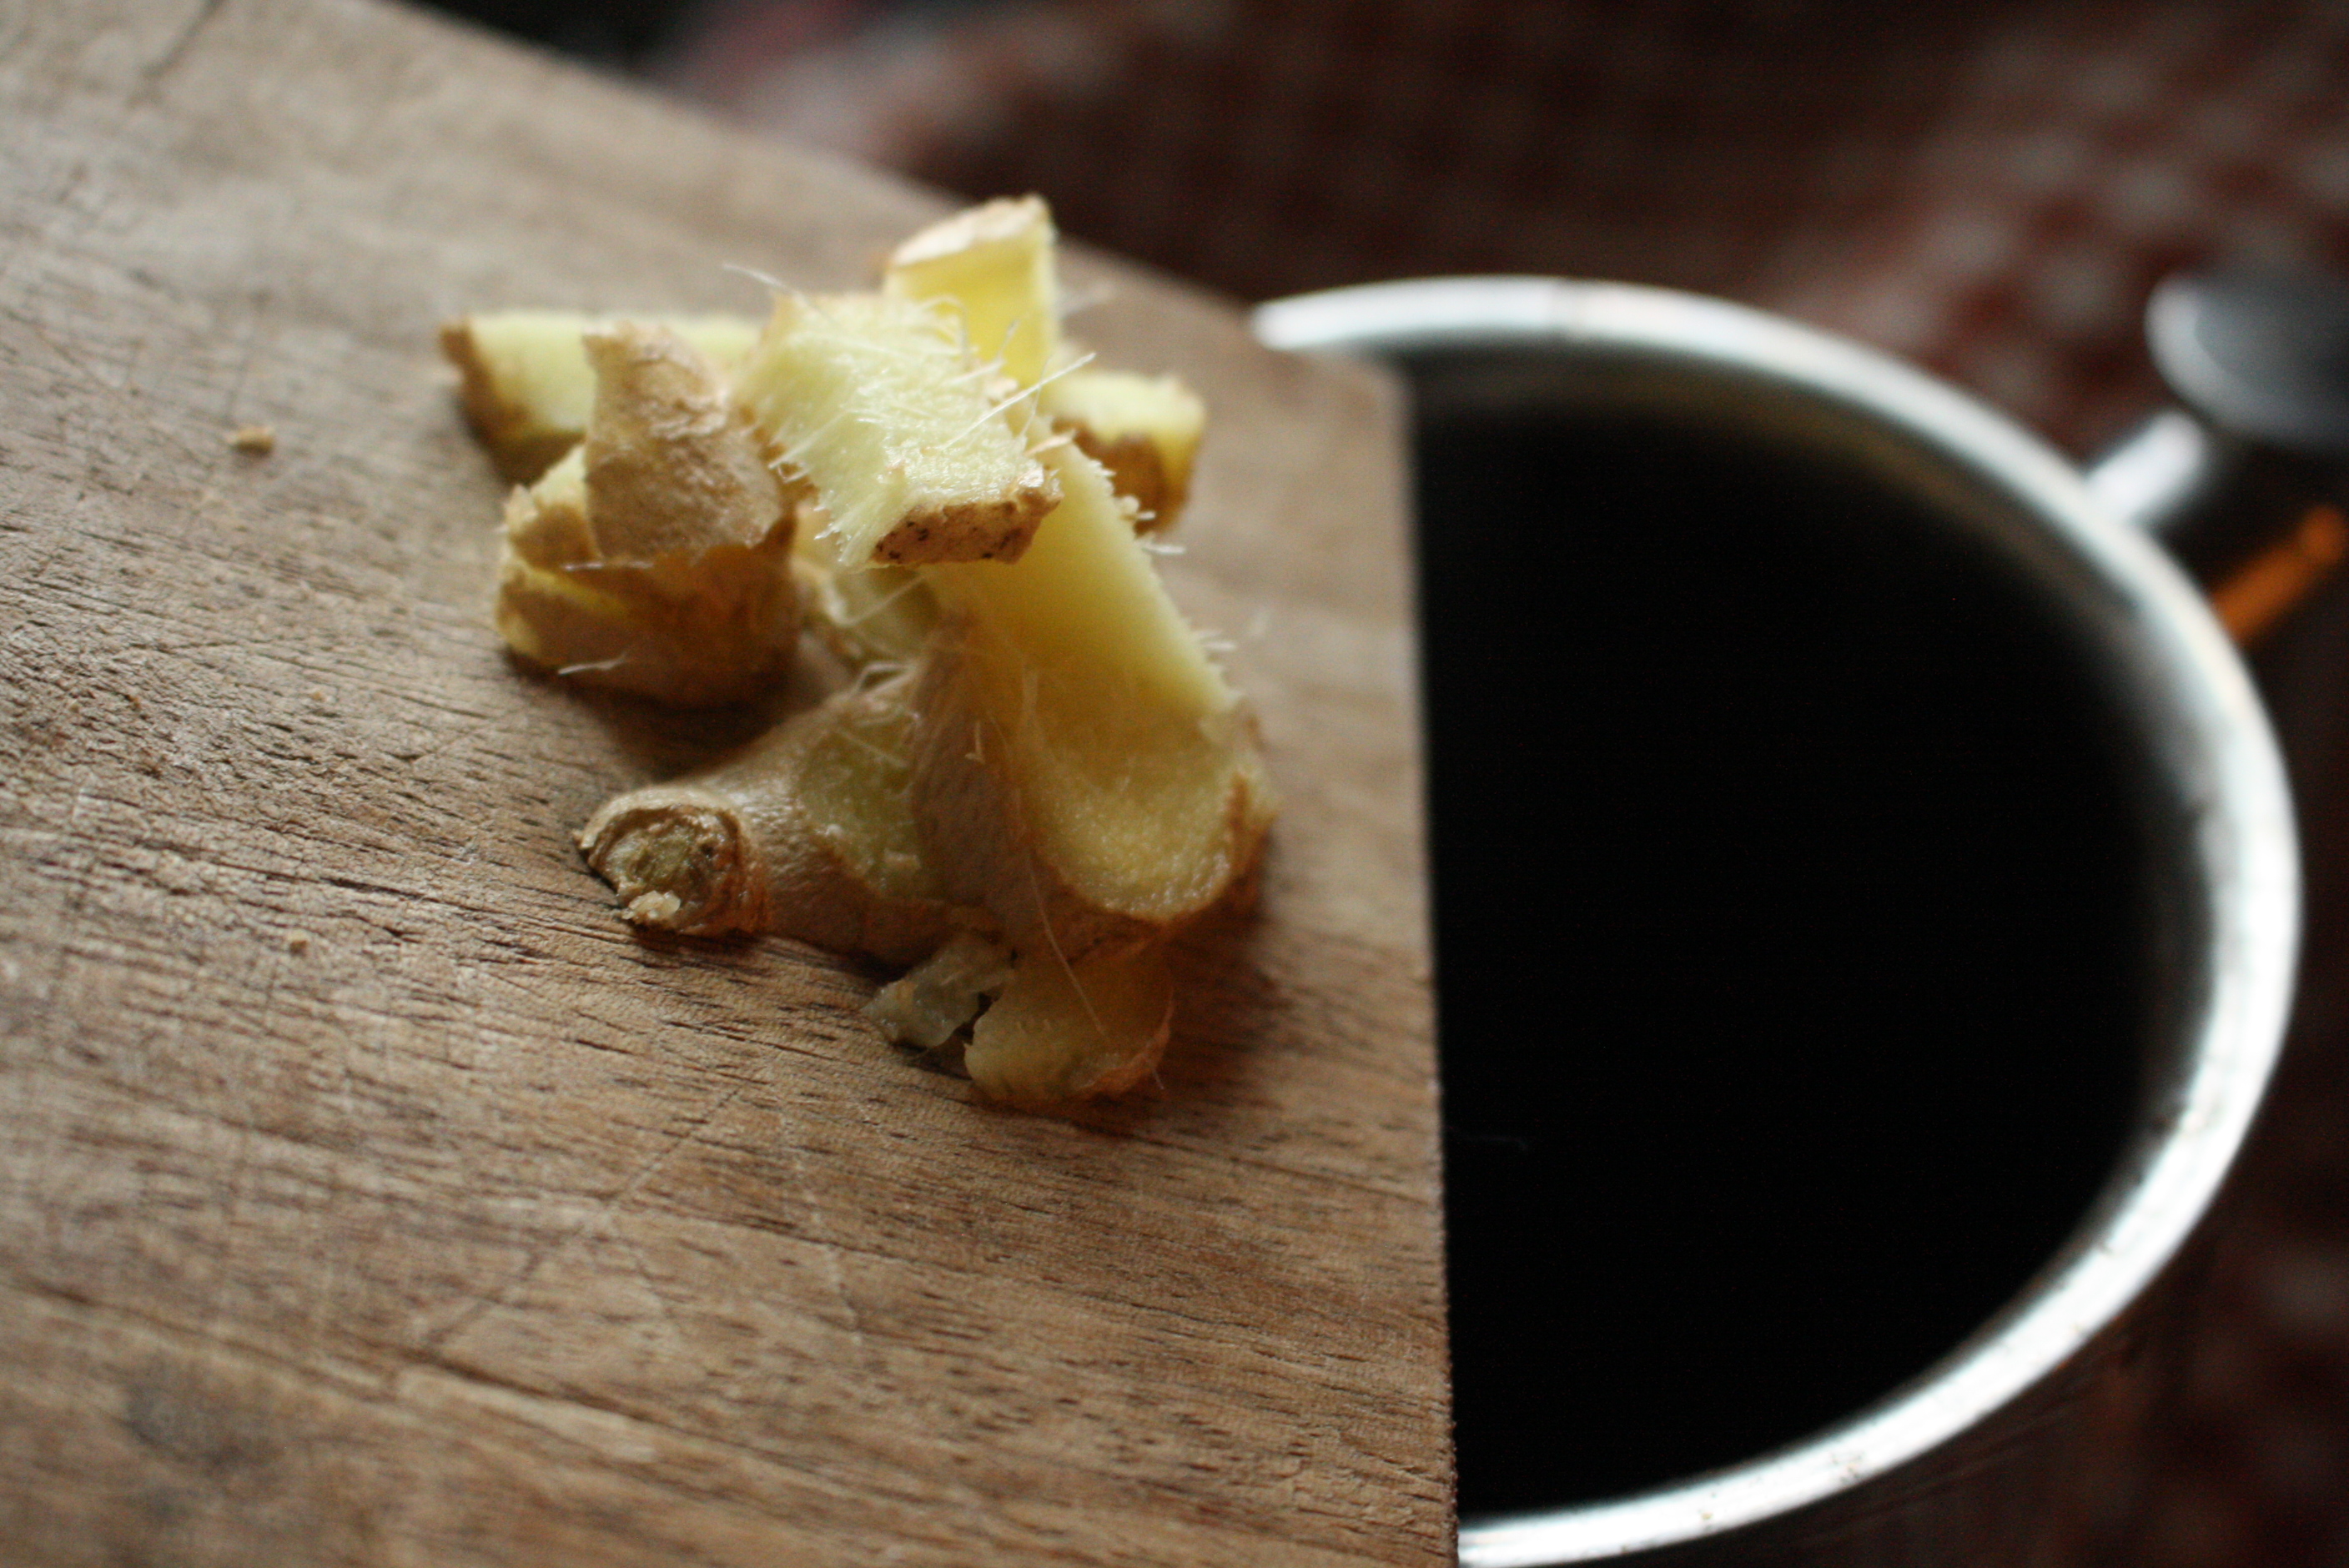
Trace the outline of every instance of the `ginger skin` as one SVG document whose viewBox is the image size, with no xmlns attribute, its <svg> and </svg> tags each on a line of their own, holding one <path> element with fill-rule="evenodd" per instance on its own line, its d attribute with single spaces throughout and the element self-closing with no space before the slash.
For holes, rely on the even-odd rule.
<svg viewBox="0 0 2349 1568">
<path fill-rule="evenodd" d="M 800 611 L 789 568 L 795 512 L 783 485 L 768 467 L 757 436 L 704 357 L 667 328 L 621 324 L 587 331 L 584 348 L 596 374 L 596 397 L 583 445 L 508 502 L 497 614 L 500 628 L 517 655 L 570 679 L 689 706 L 737 701 L 757 695 L 785 673 L 796 645 Z"/>
<path fill-rule="evenodd" d="M 597 811 L 579 838 L 591 867 L 614 884 L 633 923 L 694 936 L 771 933 L 891 963 L 910 964 L 931 954 L 956 931 L 984 921 L 948 903 L 914 832 L 905 790 L 906 688 L 903 682 L 843 691 L 706 769 L 617 797 Z"/>
</svg>

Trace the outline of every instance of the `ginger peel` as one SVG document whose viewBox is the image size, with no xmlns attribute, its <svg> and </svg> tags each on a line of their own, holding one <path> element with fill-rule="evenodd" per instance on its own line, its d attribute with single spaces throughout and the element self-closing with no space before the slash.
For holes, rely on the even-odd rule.
<svg viewBox="0 0 2349 1568">
<path fill-rule="evenodd" d="M 589 330 L 584 343 L 596 374 L 595 399 L 583 443 L 507 503 L 496 620 L 517 655 L 568 678 L 691 706 L 740 700 L 766 688 L 787 666 L 798 639 L 798 603 L 789 568 L 795 514 L 782 484 L 767 466 L 756 435 L 704 358 L 667 328 L 622 325 Z"/>
</svg>

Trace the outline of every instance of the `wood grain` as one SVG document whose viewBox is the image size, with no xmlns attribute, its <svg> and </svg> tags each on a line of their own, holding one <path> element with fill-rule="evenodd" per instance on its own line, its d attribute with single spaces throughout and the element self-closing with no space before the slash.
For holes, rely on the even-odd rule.
<svg viewBox="0 0 2349 1568">
<path fill-rule="evenodd" d="M 1397 399 L 1377 376 L 1263 353 L 1226 305 L 1081 253 L 1071 286 L 1109 295 L 1076 325 L 1114 365 L 1177 370 L 1210 395 L 1216 419 L 1172 583 L 1194 617 L 1231 635 L 1286 797 L 1259 922 L 1196 946 L 1163 1096 L 1061 1119 L 999 1113 L 888 1048 L 857 1014 L 878 975 L 795 944 L 668 944 L 633 937 L 569 841 L 605 795 L 682 767 L 748 720 L 695 723 L 555 688 L 508 664 L 486 620 L 498 482 L 461 428 L 431 330 L 461 308 L 760 308 L 730 261 L 823 287 L 858 285 L 888 243 L 942 208 L 926 193 L 728 132 L 601 81 L 407 14 L 325 0 L 49 6 L 8 0 L 0 21 L 0 1542 L 14 1564 L 1428 1563 L 1451 1556 L 1450 1480 L 1433 1072 Z M 272 426 L 273 455 L 234 450 L 232 431 Z"/>
</svg>

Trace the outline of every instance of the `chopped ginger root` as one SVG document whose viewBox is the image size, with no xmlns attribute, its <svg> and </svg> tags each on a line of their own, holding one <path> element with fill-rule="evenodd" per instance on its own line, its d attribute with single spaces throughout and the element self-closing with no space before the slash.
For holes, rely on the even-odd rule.
<svg viewBox="0 0 2349 1568">
<path fill-rule="evenodd" d="M 689 935 L 770 932 L 914 968 L 875 995 L 867 1013 L 895 1041 L 961 1057 L 979 1093 L 1027 1108 L 1049 1108 L 1133 1088 L 1154 1077 L 1174 1011 L 1167 940 L 1213 911 L 1249 898 L 1273 805 L 1250 714 L 1167 596 L 1136 530 L 1165 526 L 1184 505 L 1204 423 L 1204 407 L 1179 381 L 1097 370 L 1060 340 L 1053 225 L 1043 202 L 991 202 L 929 228 L 898 248 L 874 294 L 779 296 L 764 327 L 720 317 L 672 330 L 543 312 L 471 316 L 443 330 L 475 426 L 503 464 L 539 474 L 508 502 L 498 623 L 517 654 L 570 676 L 684 702 L 724 701 L 762 691 L 787 667 L 802 614 L 855 679 L 748 747 L 684 777 L 615 798 L 586 824 L 580 846 L 637 925 Z"/>
<path fill-rule="evenodd" d="M 884 275 L 883 293 L 895 299 L 945 302 L 962 318 L 967 340 L 982 362 L 999 365 L 1001 373 L 1024 388 L 1037 385 L 1054 356 L 1059 338 L 1054 227 L 1043 201 L 1031 197 L 993 201 L 957 214 L 914 235 L 892 254 Z"/>
<path fill-rule="evenodd" d="M 597 368 L 596 398 L 584 445 L 508 502 L 498 608 L 499 627 L 518 655 L 568 677 L 684 704 L 725 703 L 755 695 L 781 674 L 796 643 L 798 616 L 788 565 L 793 521 L 781 483 L 766 467 L 748 422 L 733 409 L 710 367 L 682 340 L 662 329 L 623 325 L 591 330 L 585 346 Z"/>
<path fill-rule="evenodd" d="M 864 1010 L 894 1043 L 936 1051 L 968 1025 L 1012 979 L 1014 956 L 1010 950 L 990 938 L 968 932 L 959 934 L 929 957 L 879 991 Z"/>
<path fill-rule="evenodd" d="M 793 568 L 809 625 L 837 657 L 854 670 L 877 665 L 908 665 L 921 655 L 938 619 L 936 599 L 914 568 L 878 566 L 857 572 L 834 572 L 802 554 L 794 558 Z"/>
<path fill-rule="evenodd" d="M 1009 982 L 973 1026 L 963 1062 L 974 1083 L 988 1095 L 1018 1105 L 1047 1107 L 1132 1089 L 1154 1074 L 1170 1036 L 1174 988 L 1162 950 L 1153 946 L 1130 954 L 1103 955 L 1067 965 L 1049 951 L 1022 953 Z"/>
<path fill-rule="evenodd" d="M 1115 491 L 1136 501 L 1138 531 L 1156 533 L 1172 526 L 1185 506 L 1206 417 L 1204 402 L 1177 378 L 1086 367 L 1073 368 L 1040 389 L 1040 409 L 1071 430 L 1079 447 L 1109 470 Z"/>
<path fill-rule="evenodd" d="M 595 397 L 595 379 L 582 339 L 586 332 L 614 320 L 574 312 L 516 311 L 471 315 L 449 323 L 440 329 L 440 347 L 460 374 L 460 397 L 477 435 L 491 449 L 507 478 L 524 483 L 535 479 L 583 438 Z M 658 318 L 658 324 L 685 340 L 722 371 L 733 368 L 757 339 L 761 325 L 750 318 L 723 315 L 679 315 Z"/>
<path fill-rule="evenodd" d="M 983 1093 L 1016 1105 L 1046 1108 L 1133 1088 L 1154 1072 L 1169 1037 L 1174 995 L 1171 975 L 1159 947 L 1066 964 L 1050 952 L 1017 955 L 991 938 L 966 932 L 875 995 L 864 1011 L 894 1043 L 936 1054 L 967 1030 L 962 1068 Z"/>
<path fill-rule="evenodd" d="M 951 897 L 988 908 L 1025 954 L 1052 947 L 1069 960 L 1154 940 L 1213 909 L 1252 867 L 1274 807 L 1247 713 L 1165 593 L 1098 464 L 1067 448 L 1047 454 L 1065 493 L 1019 562 L 929 567 L 922 573 L 947 609 L 915 700 L 914 813 Z"/>
<path fill-rule="evenodd" d="M 874 561 L 892 563 L 1017 559 L 1040 519 L 1058 500 L 1058 488 L 1009 415 L 1033 414 L 975 363 L 949 314 L 938 307 L 873 295 L 780 296 L 767 330 L 741 369 L 737 394 L 758 421 L 782 467 L 810 481 L 828 521 L 814 537 L 837 570 L 857 570 Z"/>
<path fill-rule="evenodd" d="M 719 545 L 755 546 L 773 531 L 781 510 L 783 494 L 746 421 L 737 412 L 705 359 L 672 332 L 625 325 L 590 329 L 583 338 L 599 389 L 583 448 L 592 530 L 597 553 L 605 561 L 653 561 L 667 556 L 690 556 Z"/>
<path fill-rule="evenodd" d="M 745 748 L 693 775 L 625 794 L 600 809 L 579 840 L 592 868 L 614 883 L 634 923 L 689 934 L 772 932 L 828 948 L 904 964 L 931 952 L 963 923 L 945 902 L 913 828 L 907 794 L 907 682 L 843 691 L 794 717 Z"/>
</svg>

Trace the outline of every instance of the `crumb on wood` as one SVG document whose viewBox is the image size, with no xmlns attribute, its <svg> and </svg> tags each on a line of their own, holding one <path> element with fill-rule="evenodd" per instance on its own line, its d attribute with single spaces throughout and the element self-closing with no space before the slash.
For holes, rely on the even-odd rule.
<svg viewBox="0 0 2349 1568">
<path fill-rule="evenodd" d="M 305 932 L 293 931 L 285 934 L 285 944 L 288 952 L 295 955 L 305 954 L 313 944 L 313 937 Z"/>
<path fill-rule="evenodd" d="M 273 427 L 264 424 L 250 424 L 239 428 L 228 436 L 229 444 L 239 452 L 258 456 L 266 456 L 274 451 L 276 436 Z"/>
</svg>

